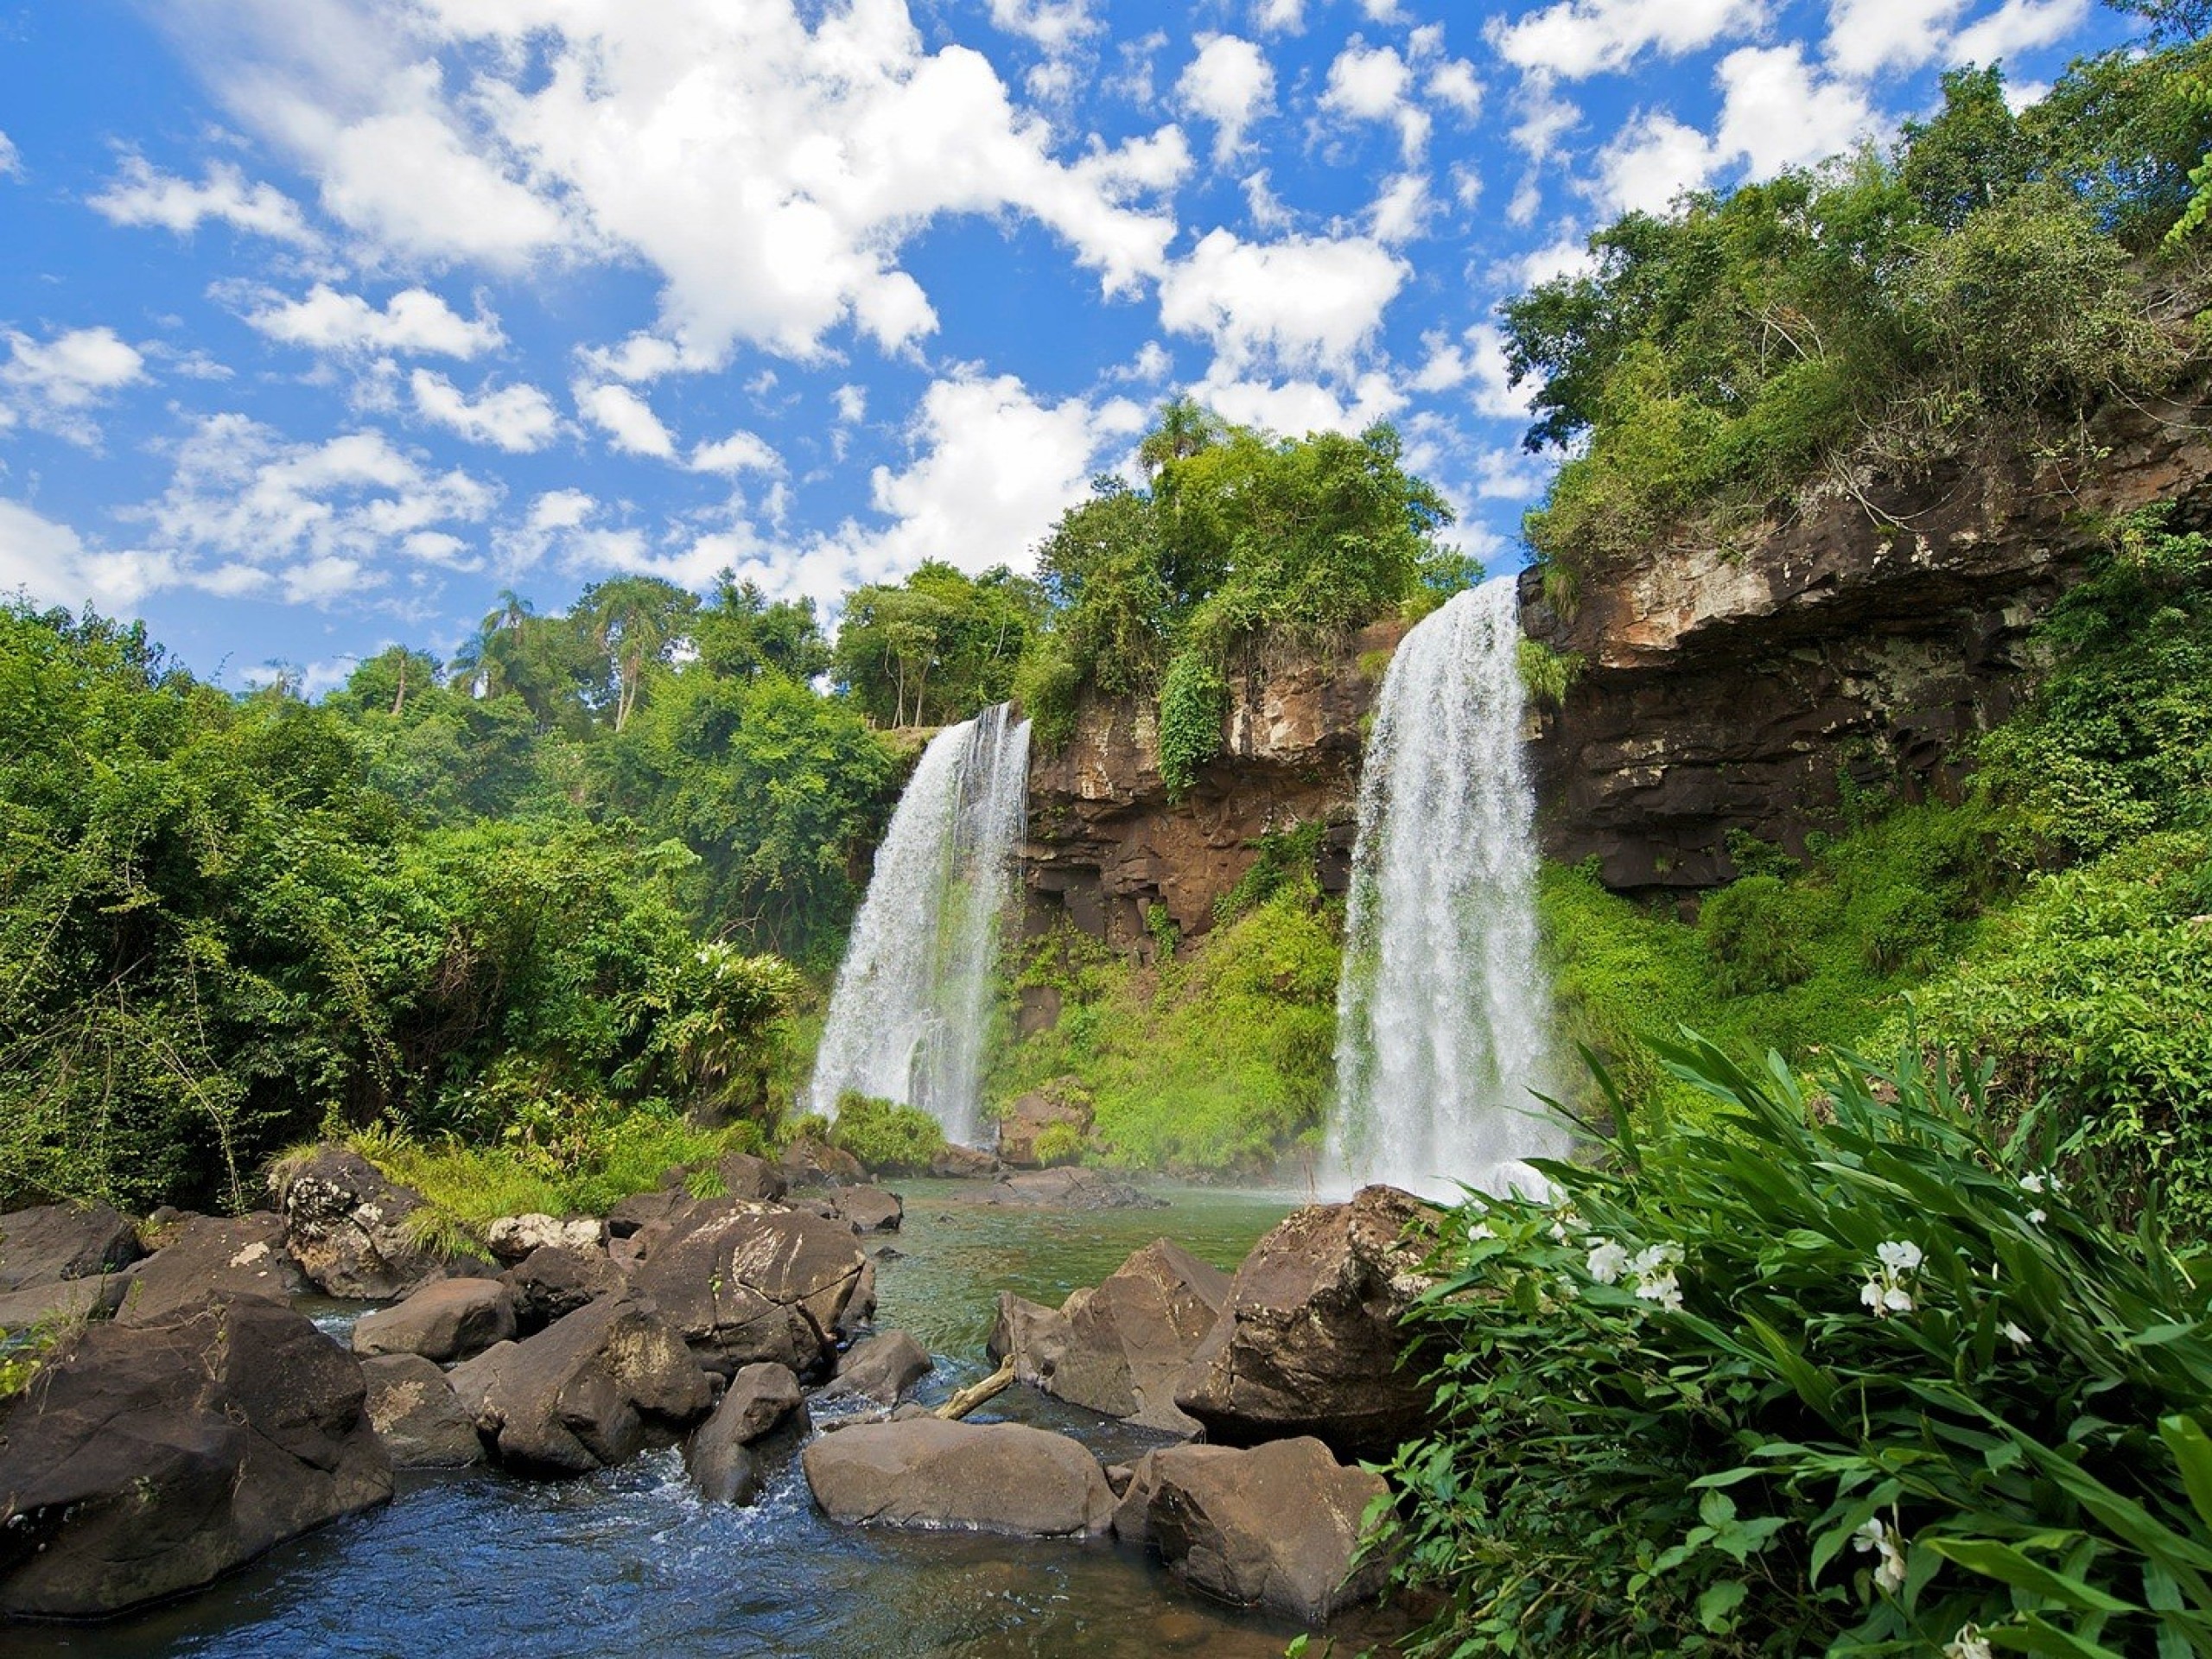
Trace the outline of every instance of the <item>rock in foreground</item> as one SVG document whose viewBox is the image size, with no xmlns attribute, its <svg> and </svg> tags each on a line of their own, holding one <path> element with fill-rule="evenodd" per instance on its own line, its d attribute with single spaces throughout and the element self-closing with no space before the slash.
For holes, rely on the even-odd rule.
<svg viewBox="0 0 2212 1659">
<path fill-rule="evenodd" d="M 620 1464 L 656 1441 L 664 1444 L 707 1410 L 712 1400 L 709 1382 L 677 1332 L 645 1302 L 626 1294 L 599 1300 L 522 1343 L 502 1344 L 449 1373 L 450 1386 L 504 1465 L 523 1474 L 549 1478 L 572 1477 Z"/>
<path fill-rule="evenodd" d="M 1431 1400 L 1417 1363 L 1399 1363 L 1408 1341 L 1399 1319 L 1427 1283 L 1420 1272 L 1426 1246 L 1407 1230 L 1433 1214 L 1407 1192 L 1380 1185 L 1364 1188 L 1348 1204 L 1308 1206 L 1294 1212 L 1257 1243 L 1235 1274 L 1222 1319 L 1196 1352 L 1176 1389 L 1175 1404 L 1205 1426 L 1209 1440 L 1236 1446 L 1305 1434 L 1318 1436 L 1341 1456 L 1382 1458 L 1427 1424 Z"/>
<path fill-rule="evenodd" d="M 493 1280 L 465 1278 L 437 1281 L 425 1286 L 396 1306 L 362 1315 L 353 1326 L 351 1345 L 360 1357 L 411 1353 L 440 1363 L 466 1360 L 518 1334 L 514 1296 L 505 1283 Z"/>
<path fill-rule="evenodd" d="M 1238 1605 L 1266 1607 L 1295 1618 L 1318 1622 L 1379 1593 L 1388 1573 L 1387 1560 L 1376 1558 L 1351 1571 L 1368 1507 L 1388 1492 L 1382 1479 L 1362 1469 L 1339 1465 L 1320 1440 L 1303 1436 L 1245 1450 L 1206 1446 L 1170 1447 L 1146 1455 L 1116 1516 L 1116 1529 L 1128 1541 L 1150 1541 L 1175 1575 L 1206 1593 Z"/>
<path fill-rule="evenodd" d="M 747 1505 L 758 1495 L 762 1476 L 760 1446 L 771 1440 L 787 1442 L 792 1431 L 803 1432 L 810 1421 L 798 1380 L 786 1367 L 762 1362 L 741 1369 L 712 1414 L 692 1434 L 683 1451 L 686 1470 L 702 1495 L 712 1501 Z"/>
<path fill-rule="evenodd" d="M 286 1246 L 283 1218 L 270 1212 L 258 1211 L 227 1219 L 187 1214 L 160 1233 L 161 1248 L 130 1268 L 124 1276 L 128 1282 L 116 1318 L 125 1324 L 149 1324 L 166 1320 L 213 1291 L 285 1302 L 308 1287 Z"/>
<path fill-rule="evenodd" d="M 472 1416 L 462 1408 L 441 1367 L 417 1355 L 403 1353 L 369 1358 L 362 1362 L 369 1418 L 396 1468 L 461 1467 L 482 1462 L 486 1455 Z"/>
<path fill-rule="evenodd" d="M 0 1430 L 0 1614 L 60 1618 L 103 1617 L 200 1586 L 291 1536 L 390 1499 L 391 1468 L 365 1414 L 360 1366 L 302 1316 L 257 1297 L 211 1297 L 157 1321 L 92 1326 L 40 1371 Z"/>
<path fill-rule="evenodd" d="M 741 1199 L 697 1201 L 677 1216 L 632 1274 L 634 1288 L 651 1297 L 702 1362 L 727 1374 L 748 1363 L 772 1362 L 785 1365 L 803 1377 L 827 1368 L 839 1319 L 861 1287 L 867 1261 L 849 1226 L 799 1211 L 770 1211 Z"/>
<path fill-rule="evenodd" d="M 959 1529 L 1020 1536 L 1098 1536 L 1109 1529 L 1115 1501 L 1102 1470 L 1087 1449 L 1067 1437 L 1013 1423 L 977 1424 L 921 1417 L 850 1427 L 815 1440 L 802 1454 L 803 1467 L 817 1503 L 832 1519 L 843 1522 Z"/>
</svg>

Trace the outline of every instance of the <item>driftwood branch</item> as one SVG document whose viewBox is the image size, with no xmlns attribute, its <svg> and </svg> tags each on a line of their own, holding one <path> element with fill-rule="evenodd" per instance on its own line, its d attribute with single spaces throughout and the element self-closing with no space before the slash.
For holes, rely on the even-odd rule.
<svg viewBox="0 0 2212 1659">
<path fill-rule="evenodd" d="M 934 1416 L 943 1420 L 956 1420 L 963 1418 L 1009 1387 L 1014 1380 L 1014 1361 L 1010 1356 L 996 1371 L 988 1377 L 957 1392 L 934 1412 Z"/>
</svg>

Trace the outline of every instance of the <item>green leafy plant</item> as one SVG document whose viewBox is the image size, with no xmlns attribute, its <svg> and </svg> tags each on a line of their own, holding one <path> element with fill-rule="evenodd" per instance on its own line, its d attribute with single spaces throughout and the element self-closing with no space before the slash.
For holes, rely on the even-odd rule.
<svg viewBox="0 0 2212 1659">
<path fill-rule="evenodd" d="M 828 1130 L 830 1143 L 852 1154 L 870 1172 L 897 1174 L 925 1173 L 946 1145 L 938 1122 L 924 1110 L 848 1090 L 838 1097 L 836 1117 Z"/>
</svg>

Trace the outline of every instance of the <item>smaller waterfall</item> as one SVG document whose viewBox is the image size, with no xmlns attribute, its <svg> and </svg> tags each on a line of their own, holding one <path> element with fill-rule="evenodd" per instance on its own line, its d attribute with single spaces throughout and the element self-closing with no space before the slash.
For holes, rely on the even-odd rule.
<svg viewBox="0 0 2212 1659">
<path fill-rule="evenodd" d="M 938 1118 L 950 1141 L 969 1143 L 979 1134 L 979 1091 L 997 949 L 1011 883 L 1014 849 L 1024 828 L 1029 727 L 1001 704 L 938 734 L 925 749 L 893 815 L 838 975 L 807 1102 L 810 1109 L 834 1117 L 837 1099 L 846 1090 L 921 1107 Z"/>
<path fill-rule="evenodd" d="M 1533 794 L 1522 756 L 1522 703 L 1516 584 L 1501 578 L 1456 596 L 1408 632 L 1389 666 L 1363 762 L 1338 1006 L 1336 1105 L 1329 1127 L 1327 1162 L 1332 1175 L 1355 1183 L 1380 1179 L 1440 1197 L 1452 1196 L 1454 1180 L 1492 1191 L 1542 1185 L 1521 1160 L 1564 1151 L 1565 1138 L 1529 1093 L 1545 1084 L 1547 1001 L 1537 963 Z"/>
</svg>

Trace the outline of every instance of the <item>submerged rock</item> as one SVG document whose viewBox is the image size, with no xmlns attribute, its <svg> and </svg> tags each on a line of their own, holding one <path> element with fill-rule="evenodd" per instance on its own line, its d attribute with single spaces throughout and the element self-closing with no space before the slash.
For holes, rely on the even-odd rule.
<svg viewBox="0 0 2212 1659">
<path fill-rule="evenodd" d="M 197 1587 L 300 1533 L 390 1499 L 391 1467 L 365 1413 L 360 1365 L 302 1316 L 260 1297 L 211 1295 L 155 1320 L 91 1326 L 41 1370 L 0 1429 L 0 1614 L 64 1618 L 106 1616 Z"/>
<path fill-rule="evenodd" d="M 368 1416 L 395 1468 L 460 1467 L 483 1462 L 486 1453 L 472 1415 L 462 1408 L 444 1372 L 437 1364 L 416 1354 L 400 1353 L 372 1357 L 362 1361 Z"/>
<path fill-rule="evenodd" d="M 517 1335 L 517 1317 L 512 1293 L 499 1281 L 470 1278 L 443 1280 L 425 1286 L 396 1306 L 362 1315 L 351 1332 L 353 1351 L 364 1357 L 411 1353 L 438 1363 L 466 1360 Z"/>
<path fill-rule="evenodd" d="M 785 1366 L 764 1362 L 741 1368 L 711 1415 L 695 1430 L 683 1448 L 685 1469 L 702 1494 L 713 1501 L 749 1505 L 758 1495 L 763 1475 L 763 1452 L 770 1442 L 785 1443 L 806 1428 L 809 1420 L 798 1378 Z"/>
<path fill-rule="evenodd" d="M 1077 1210 L 1166 1207 L 1166 1200 L 1118 1179 L 1100 1170 L 1083 1167 L 1065 1167 L 1021 1173 L 1000 1179 L 983 1194 L 986 1203 L 1029 1205 Z"/>
<path fill-rule="evenodd" d="M 425 1203 L 418 1192 L 391 1182 L 364 1158 L 344 1147 L 324 1145 L 304 1158 L 283 1160 L 270 1175 L 270 1194 L 286 1224 L 289 1249 L 311 1282 L 329 1295 L 351 1299 L 391 1300 L 404 1296 L 423 1284 L 447 1276 L 450 1267 L 442 1256 L 415 1242 L 406 1223 Z"/>
<path fill-rule="evenodd" d="M 631 1274 L 633 1287 L 652 1300 L 704 1363 L 727 1373 L 756 1360 L 779 1363 L 803 1377 L 828 1367 L 840 1318 L 861 1290 L 867 1261 L 849 1226 L 802 1212 L 769 1210 L 738 1199 L 698 1201 L 675 1219 Z"/>
<path fill-rule="evenodd" d="M 1433 1213 L 1407 1192 L 1380 1185 L 1364 1188 L 1347 1204 L 1308 1206 L 1294 1212 L 1256 1244 L 1234 1276 L 1222 1318 L 1195 1353 L 1175 1389 L 1175 1405 L 1204 1425 L 1208 1440 L 1235 1446 L 1310 1433 L 1351 1457 L 1385 1457 L 1427 1423 L 1432 1399 L 1416 1363 L 1400 1363 L 1408 1341 L 1399 1319 L 1428 1283 L 1421 1272 L 1426 1249 L 1415 1229 Z"/>
<path fill-rule="evenodd" d="M 842 1522 L 960 1529 L 1022 1536 L 1099 1536 L 1109 1527 L 1115 1501 L 1099 1465 L 1088 1451 L 1071 1438 L 1013 1423 L 978 1424 L 919 1417 L 850 1427 L 809 1444 L 801 1458 L 816 1502 L 830 1518 Z"/>
<path fill-rule="evenodd" d="M 167 1224 L 157 1235 L 161 1247 L 126 1271 L 124 1296 L 115 1317 L 125 1324 L 149 1324 L 165 1320 L 212 1291 L 283 1302 L 308 1289 L 308 1281 L 285 1247 L 286 1230 L 283 1218 L 270 1212 L 259 1211 L 226 1219 L 188 1214 Z"/>
<path fill-rule="evenodd" d="M 1379 1593 L 1388 1575 L 1389 1560 L 1377 1556 L 1352 1571 L 1368 1508 L 1389 1490 L 1378 1475 L 1338 1464 L 1319 1440 L 1304 1436 L 1246 1450 L 1206 1446 L 1170 1447 L 1146 1454 L 1115 1515 L 1115 1531 L 1127 1542 L 1153 1544 L 1175 1575 L 1208 1594 L 1238 1605 L 1265 1607 L 1295 1618 L 1319 1622 Z"/>
<path fill-rule="evenodd" d="M 575 1476 L 621 1463 L 654 1442 L 664 1444 L 709 1409 L 712 1397 L 709 1383 L 677 1332 L 643 1300 L 626 1294 L 596 1301 L 523 1342 L 501 1344 L 448 1374 L 450 1386 L 504 1465 L 522 1474 L 550 1478 Z"/>
<path fill-rule="evenodd" d="M 145 1254 L 134 1221 L 105 1205 L 55 1204 L 0 1215 L 0 1294 L 104 1275 L 119 1271 Z"/>
</svg>

